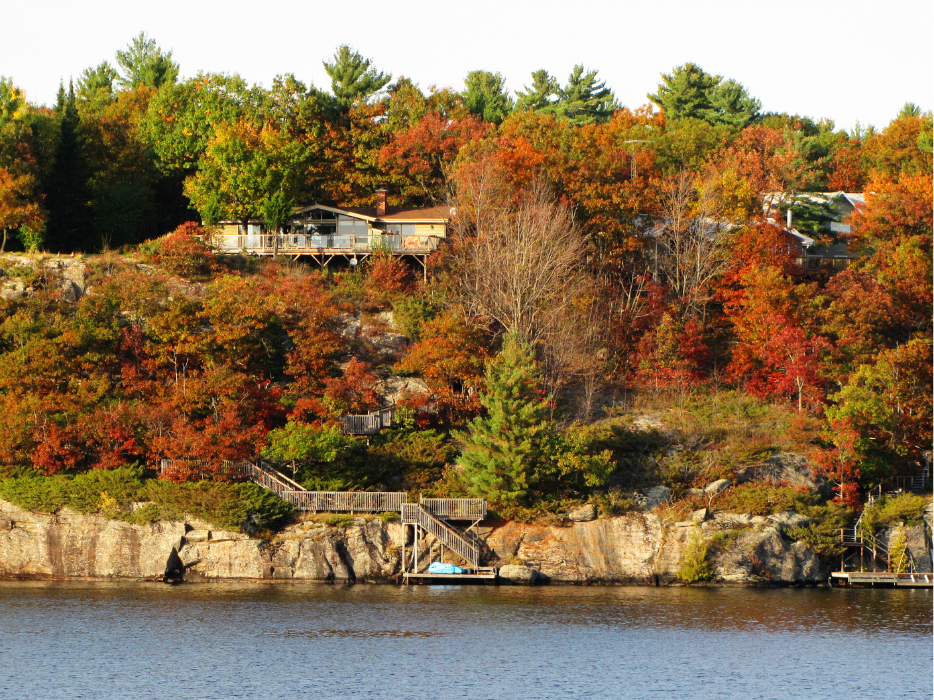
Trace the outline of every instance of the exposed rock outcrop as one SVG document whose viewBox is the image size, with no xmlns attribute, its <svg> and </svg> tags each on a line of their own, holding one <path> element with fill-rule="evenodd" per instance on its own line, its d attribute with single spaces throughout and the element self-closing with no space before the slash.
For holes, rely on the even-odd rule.
<svg viewBox="0 0 934 700">
<path fill-rule="evenodd" d="M 0 578 L 53 578 L 60 577 L 123 578 L 151 578 L 163 575 L 171 552 L 176 550 L 186 569 L 185 579 L 263 579 L 354 580 L 386 579 L 399 572 L 402 525 L 358 518 L 344 528 L 327 527 L 317 522 L 296 524 L 269 541 L 254 539 L 239 533 L 214 530 L 200 521 L 162 522 L 142 526 L 64 510 L 54 515 L 32 513 L 0 500 Z"/>
<path fill-rule="evenodd" d="M 267 541 L 217 529 L 198 521 L 162 522 L 142 526 L 64 510 L 55 515 L 32 513 L 0 500 L 0 578 L 153 578 L 163 575 L 173 549 L 183 562 L 186 580 L 259 579 L 331 580 L 335 581 L 392 580 L 399 572 L 404 529 L 398 521 L 385 523 L 376 518 L 358 517 L 344 527 L 330 527 L 312 519 L 294 524 Z M 670 583 L 677 578 L 685 547 L 697 527 L 711 544 L 710 555 L 718 580 L 730 582 L 812 583 L 825 581 L 831 564 L 801 542 L 790 542 L 784 532 L 803 521 L 801 517 L 788 512 L 767 517 L 717 513 L 710 520 L 692 519 L 681 523 L 667 522 L 654 513 L 632 512 L 617 517 L 578 522 L 563 526 L 508 522 L 478 530 L 491 559 L 513 567 L 504 570 L 504 578 L 519 583 L 532 583 L 540 573 L 542 583 Z M 923 525 L 908 530 L 909 545 L 918 563 L 930 567 L 930 542 Z M 422 548 L 420 566 L 428 566 L 432 549 Z"/>
</svg>

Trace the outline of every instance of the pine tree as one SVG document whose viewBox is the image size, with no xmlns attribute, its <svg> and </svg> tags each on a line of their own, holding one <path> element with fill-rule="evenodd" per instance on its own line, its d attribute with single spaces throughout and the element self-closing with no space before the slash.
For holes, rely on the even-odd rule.
<svg viewBox="0 0 934 700">
<path fill-rule="evenodd" d="M 469 112 L 487 122 L 500 124 L 512 110 L 513 106 L 512 100 L 505 88 L 505 81 L 500 73 L 491 73 L 487 71 L 478 70 L 469 72 L 465 80 L 465 90 L 461 94 L 465 106 Z"/>
<path fill-rule="evenodd" d="M 539 372 L 529 346 L 513 336 L 508 336 L 500 353 L 487 369 L 485 391 L 480 399 L 487 415 L 476 417 L 469 425 L 469 433 L 456 435 L 465 444 L 457 464 L 463 468 L 463 476 L 470 494 L 506 505 L 522 504 L 538 480 L 538 472 L 547 456 L 546 442 L 555 429 L 551 420 L 548 402 L 541 394 Z"/>
<path fill-rule="evenodd" d="M 123 71 L 119 81 L 123 87 L 133 89 L 144 85 L 157 88 L 165 84 L 174 84 L 177 80 L 179 72 L 179 65 L 172 61 L 172 51 L 164 53 L 155 40 L 148 37 L 145 32 L 141 32 L 138 36 L 134 37 L 126 51 L 116 51 L 116 61 Z"/>
<path fill-rule="evenodd" d="M 559 85 L 556 79 L 545 70 L 539 70 L 532 73 L 533 82 L 531 86 L 524 86 L 524 91 L 515 91 L 518 98 L 516 105 L 516 110 L 538 110 L 550 107 L 553 103 L 559 89 Z"/>
<path fill-rule="evenodd" d="M 713 108 L 709 95 L 722 81 L 721 77 L 708 74 L 696 64 L 688 63 L 673 69 L 672 73 L 662 75 L 663 84 L 659 84 L 657 93 L 648 95 L 649 99 L 660 107 L 669 119 L 689 118 L 705 119 Z"/>
<path fill-rule="evenodd" d="M 323 61 L 325 70 L 331 79 L 332 91 L 339 104 L 348 109 L 356 99 L 366 99 L 380 90 L 391 80 L 391 75 L 382 73 L 371 67 L 371 60 L 363 57 L 348 45 L 341 45 L 334 55 L 332 62 Z"/>
<path fill-rule="evenodd" d="M 90 230 L 89 191 L 86 159 L 83 152 L 81 140 L 81 127 L 73 85 L 69 84 L 68 93 L 61 84 L 54 112 L 58 122 L 59 134 L 52 171 L 49 178 L 46 200 L 48 212 L 47 244 L 51 250 L 62 252 L 84 250 L 89 242 Z"/>
<path fill-rule="evenodd" d="M 546 111 L 553 111 L 558 118 L 566 120 L 578 127 L 586 124 L 606 122 L 620 106 L 610 89 L 606 87 L 605 81 L 597 82 L 597 70 L 586 71 L 583 65 L 575 65 L 566 86 L 557 90 L 558 101 Z"/>
<path fill-rule="evenodd" d="M 750 95 L 744 86 L 735 80 L 730 79 L 723 82 L 709 94 L 712 109 L 707 118 L 713 124 L 719 123 L 731 125 L 738 129 L 742 129 L 760 117 L 761 102 Z"/>
<path fill-rule="evenodd" d="M 663 84 L 659 84 L 657 93 L 648 95 L 649 99 L 660 107 L 669 119 L 691 118 L 704 120 L 713 125 L 724 124 L 741 129 L 759 118 L 761 102 L 750 95 L 743 85 L 733 79 L 725 80 L 721 75 L 710 75 L 694 63 L 676 67 L 670 74 L 662 74 Z"/>
<path fill-rule="evenodd" d="M 114 83 L 120 76 L 109 62 L 105 61 L 93 68 L 86 68 L 78 79 L 77 84 L 77 95 L 81 100 L 96 106 L 102 106 L 108 104 L 114 100 Z"/>
</svg>

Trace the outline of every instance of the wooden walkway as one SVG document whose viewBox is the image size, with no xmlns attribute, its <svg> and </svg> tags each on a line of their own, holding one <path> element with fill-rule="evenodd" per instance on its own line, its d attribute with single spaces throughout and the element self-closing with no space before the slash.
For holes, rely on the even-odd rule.
<svg viewBox="0 0 934 700">
<path fill-rule="evenodd" d="M 268 465 L 244 460 L 233 462 L 224 462 L 221 473 L 227 476 L 251 481 L 273 492 L 283 500 L 292 504 L 300 511 L 316 513 L 320 512 L 362 514 L 367 513 L 400 512 L 407 498 L 406 492 L 323 492 L 306 490 L 299 484 Z M 186 465 L 184 473 L 170 460 L 162 460 L 159 473 L 165 476 L 187 476 L 192 474 L 191 466 Z M 195 473 L 195 476 L 207 476 Z"/>
<path fill-rule="evenodd" d="M 496 582 L 498 569 L 480 566 L 481 542 L 472 529 L 487 516 L 487 502 L 483 499 L 455 499 L 423 498 L 419 504 L 407 503 L 406 492 L 322 492 L 310 491 L 272 467 L 261 462 L 254 463 L 246 460 L 223 462 L 219 470 L 201 470 L 206 464 L 198 462 L 175 462 L 162 459 L 159 472 L 163 477 L 186 478 L 215 478 L 219 473 L 227 478 L 251 481 L 275 493 L 283 500 L 293 504 L 299 511 L 361 514 L 366 513 L 399 512 L 405 531 L 401 553 L 402 575 L 404 582 Z M 420 570 L 426 558 L 431 562 L 437 546 L 437 561 L 444 561 L 445 548 L 467 564 L 465 574 L 434 574 Z M 412 547 L 407 557 L 406 546 L 408 527 L 412 527 Z M 471 522 L 463 532 L 451 523 L 458 520 Z"/>
</svg>

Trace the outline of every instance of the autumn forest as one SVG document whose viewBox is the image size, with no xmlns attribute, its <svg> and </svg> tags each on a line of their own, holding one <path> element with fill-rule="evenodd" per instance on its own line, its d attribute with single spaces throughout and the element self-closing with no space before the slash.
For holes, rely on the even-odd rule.
<svg viewBox="0 0 934 700">
<path fill-rule="evenodd" d="M 0 447 L 0 476 L 76 475 L 95 470 L 133 469 L 150 477 L 161 459 L 194 464 L 202 477 L 228 460 L 264 456 L 312 490 L 380 489 L 487 498 L 503 512 L 533 517 L 588 499 L 604 509 L 624 509 L 632 492 L 663 482 L 677 498 L 777 452 L 800 454 L 828 484 L 825 500 L 856 509 L 887 478 L 918 473 L 930 459 L 932 412 L 932 115 L 909 103 L 884 126 L 840 130 L 829 120 L 763 110 L 749 87 L 691 64 L 660 68 L 659 84 L 643 105 L 621 105 L 593 67 L 569 66 L 567 79 L 538 70 L 516 91 L 498 73 L 471 71 L 461 89 L 418 85 L 416 77 L 392 76 L 346 45 L 324 62 L 332 83 L 323 89 L 282 74 L 264 88 L 232 75 L 201 73 L 183 80 L 171 55 L 142 33 L 108 60 L 63 83 L 54 106 L 34 105 L 12 77 L 0 77 Z M 260 222 L 275 231 L 297 206 L 371 207 L 381 185 L 391 207 L 450 207 L 448 238 L 427 260 L 427 275 L 411 260 L 377 249 L 358 265 L 321 266 L 305 259 L 215 253 L 211 244 L 218 222 Z M 368 440 L 341 433 L 339 418 L 391 404 L 396 405 L 394 427 Z M 845 215 L 834 192 L 861 195 Z M 754 488 L 780 499 L 788 484 L 765 484 Z M 809 252 L 833 248 L 847 254 L 808 261 Z"/>
</svg>

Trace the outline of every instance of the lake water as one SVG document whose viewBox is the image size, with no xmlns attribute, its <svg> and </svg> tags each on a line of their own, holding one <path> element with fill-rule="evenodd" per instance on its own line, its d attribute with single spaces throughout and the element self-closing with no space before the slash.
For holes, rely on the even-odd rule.
<svg viewBox="0 0 934 700">
<path fill-rule="evenodd" d="M 932 693 L 932 594 L 921 590 L 676 589 L 628 587 L 453 587 L 298 584 L 200 584 L 171 587 L 159 584 L 1 582 L 0 587 L 0 700 L 34 699 L 319 698 L 509 698 L 696 698 L 700 699 L 811 698 L 931 699 Z"/>
</svg>

